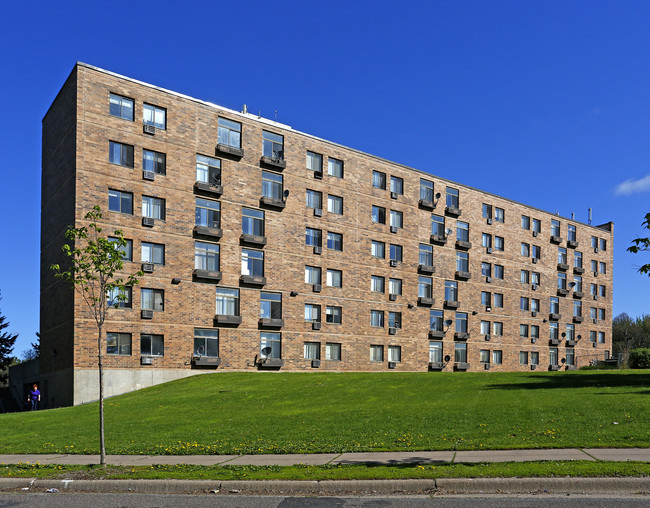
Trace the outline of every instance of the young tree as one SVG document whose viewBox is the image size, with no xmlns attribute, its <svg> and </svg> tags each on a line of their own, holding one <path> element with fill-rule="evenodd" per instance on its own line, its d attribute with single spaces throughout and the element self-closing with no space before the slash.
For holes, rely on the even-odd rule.
<svg viewBox="0 0 650 508">
<path fill-rule="evenodd" d="M 143 275 L 140 271 L 125 278 L 117 275 L 123 268 L 123 249 L 128 245 L 121 230 L 115 230 L 110 240 L 101 235 L 102 229 L 97 223 L 102 217 L 100 206 L 96 206 L 83 217 L 90 223 L 77 229 L 70 225 L 65 233 L 69 243 L 62 248 L 67 258 L 67 270 L 55 263 L 51 267 L 57 278 L 67 281 L 84 300 L 94 319 L 97 327 L 98 366 L 99 374 L 100 460 L 100 464 L 105 465 L 103 364 L 104 334 L 103 328 L 109 309 L 118 307 L 120 302 L 127 299 L 126 288 L 138 284 L 138 278 Z"/>
<path fill-rule="evenodd" d="M 650 238 L 647 237 L 645 238 L 640 237 L 632 240 L 633 245 L 628 247 L 627 251 L 633 253 L 637 253 L 640 251 L 650 251 Z M 639 268 L 638 271 L 643 274 L 646 274 L 650 275 L 650 263 L 646 263 Z M 650 213 L 645 215 L 645 219 L 642 225 L 645 229 L 650 229 Z"/>
<path fill-rule="evenodd" d="M 18 337 L 18 333 L 13 335 L 4 330 L 8 328 L 10 323 L 6 320 L 5 316 L 0 311 L 0 384 L 6 383 L 8 377 L 6 373 L 8 367 L 15 358 L 10 355 L 14 345 Z M 2 299 L 0 295 L 0 300 Z"/>
</svg>

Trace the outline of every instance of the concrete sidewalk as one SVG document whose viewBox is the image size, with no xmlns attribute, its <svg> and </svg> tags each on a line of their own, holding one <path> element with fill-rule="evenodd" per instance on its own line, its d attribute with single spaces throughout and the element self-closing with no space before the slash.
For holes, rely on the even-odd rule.
<svg viewBox="0 0 650 508">
<path fill-rule="evenodd" d="M 366 464 L 386 465 L 409 464 L 438 464 L 492 462 L 516 462 L 553 460 L 622 461 L 635 461 L 650 462 L 650 448 L 600 449 L 584 449 L 572 448 L 568 449 L 491 450 L 469 451 L 376 452 L 331 454 L 239 455 L 107 455 L 106 460 L 107 464 L 127 466 L 163 464 L 173 465 L 177 464 L 200 465 L 272 465 L 289 466 L 299 464 L 311 465 Z M 10 455 L 0 454 L 0 464 L 35 463 L 44 464 L 63 464 L 86 465 L 99 463 L 99 455 L 36 454 Z"/>
</svg>

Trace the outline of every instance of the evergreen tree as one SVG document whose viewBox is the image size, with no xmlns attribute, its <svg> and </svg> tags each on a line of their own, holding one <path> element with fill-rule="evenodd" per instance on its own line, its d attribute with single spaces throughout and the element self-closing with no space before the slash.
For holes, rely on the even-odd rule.
<svg viewBox="0 0 650 508">
<path fill-rule="evenodd" d="M 8 377 L 6 370 L 14 359 L 11 355 L 14 345 L 18 337 L 18 333 L 13 335 L 5 331 L 9 326 L 10 323 L 6 320 L 5 316 L 0 312 L 0 384 L 6 383 Z M 0 295 L 0 300 L 2 299 Z"/>
</svg>

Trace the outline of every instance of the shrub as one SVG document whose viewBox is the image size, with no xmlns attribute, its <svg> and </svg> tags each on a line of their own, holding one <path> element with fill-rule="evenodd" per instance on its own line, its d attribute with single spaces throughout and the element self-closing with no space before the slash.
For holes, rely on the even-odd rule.
<svg viewBox="0 0 650 508">
<path fill-rule="evenodd" d="M 650 368 L 650 348 L 639 348 L 630 351 L 629 356 L 629 364 L 630 368 L 637 369 L 646 369 Z"/>
</svg>

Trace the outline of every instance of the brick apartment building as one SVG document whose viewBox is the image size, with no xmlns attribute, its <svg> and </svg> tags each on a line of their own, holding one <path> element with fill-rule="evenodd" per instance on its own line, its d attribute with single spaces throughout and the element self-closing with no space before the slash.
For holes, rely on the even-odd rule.
<svg viewBox="0 0 650 508">
<path fill-rule="evenodd" d="M 49 265 L 62 260 L 63 233 L 69 224 L 82 225 L 85 213 L 95 205 L 101 205 L 105 232 L 120 228 L 128 240 L 125 271 L 145 270 L 140 285 L 131 289 L 128 302 L 109 314 L 105 363 L 108 396 L 198 373 L 239 370 L 328 371 L 444 371 L 515 371 L 572 369 L 609 356 L 612 318 L 613 223 L 593 227 L 296 131 L 291 127 L 247 113 L 234 111 L 80 63 L 73 70 L 43 120 L 41 268 L 41 345 L 40 376 L 49 408 L 97 399 L 96 327 L 80 298 L 50 274 Z"/>
</svg>

